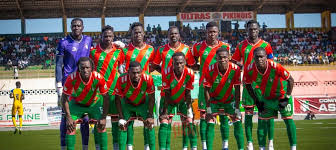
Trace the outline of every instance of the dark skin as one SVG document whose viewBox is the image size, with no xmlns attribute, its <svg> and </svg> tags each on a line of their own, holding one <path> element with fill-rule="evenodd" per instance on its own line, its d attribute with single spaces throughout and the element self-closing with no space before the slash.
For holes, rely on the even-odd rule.
<svg viewBox="0 0 336 150">
<path fill-rule="evenodd" d="M 136 66 L 138 67 L 131 67 L 128 72 L 131 82 L 134 88 L 140 86 L 138 85 L 140 81 L 142 74 L 142 70 L 140 66 Z M 154 111 L 149 111 L 148 114 L 147 118 L 144 122 L 145 127 L 150 128 L 152 128 L 152 125 L 154 125 L 153 112 Z M 116 95 L 116 105 L 119 112 L 119 119 L 125 119 L 124 115 L 122 111 L 121 100 L 122 99 L 120 96 Z M 153 110 L 155 102 L 155 96 L 153 92 L 152 94 L 148 94 L 149 100 L 149 110 Z M 120 127 L 121 130 L 126 131 L 128 126 L 127 124 L 125 125 Z"/>
<path fill-rule="evenodd" d="M 180 40 L 180 34 L 178 29 L 176 28 L 172 28 L 168 31 L 169 45 L 170 47 L 175 50 L 179 47 L 181 43 L 179 42 Z M 161 71 L 162 67 L 161 69 L 160 65 L 152 64 L 152 67 L 159 72 L 161 72 Z"/>
<path fill-rule="evenodd" d="M 229 56 L 229 52 L 227 51 L 221 51 L 223 52 L 218 52 L 216 55 L 216 61 L 218 62 L 218 66 L 219 72 L 223 75 L 225 74 L 228 68 Z M 239 109 L 240 99 L 240 85 L 234 85 L 235 91 L 235 105 L 236 109 Z M 206 87 L 205 85 L 205 92 L 204 90 L 205 95 L 206 105 L 208 107 L 210 107 L 210 87 Z M 206 117 L 207 122 L 215 118 L 211 115 L 213 114 L 207 114 Z"/>
<path fill-rule="evenodd" d="M 145 45 L 144 40 L 144 35 L 145 35 L 142 27 L 140 26 L 135 26 L 132 31 L 132 43 L 136 48 L 140 49 L 144 48 Z"/>
<path fill-rule="evenodd" d="M 67 95 L 63 93 L 62 96 L 62 105 L 64 110 L 66 114 L 66 126 L 68 131 L 73 132 L 75 129 L 76 131 L 76 124 L 74 120 L 72 119 L 69 107 L 69 95 Z M 92 74 L 93 69 L 91 65 L 90 61 L 82 61 L 79 65 L 79 72 L 83 82 L 88 82 L 90 78 L 91 72 Z M 109 102 L 109 98 L 107 94 L 103 94 L 103 112 L 102 116 L 100 120 L 98 120 L 98 129 L 104 130 L 106 126 L 106 118 L 108 111 Z"/>
<path fill-rule="evenodd" d="M 16 83 L 16 88 L 20 88 L 21 87 L 21 83 Z M 22 93 L 21 96 L 21 100 L 24 100 L 24 93 Z M 13 93 L 10 93 L 10 98 L 14 98 L 14 97 Z M 19 115 L 19 118 L 22 118 L 22 115 Z M 16 117 L 14 116 L 16 115 L 12 116 L 12 117 Z M 18 99 L 18 98 L 17 97 L 17 99 Z"/>
<path fill-rule="evenodd" d="M 266 51 L 255 51 L 254 54 L 254 61 L 259 72 L 264 74 L 267 68 L 267 56 Z M 256 104 L 259 100 L 256 95 L 253 89 L 251 84 L 246 84 L 246 89 L 247 87 L 248 92 L 254 100 Z M 293 77 L 291 76 L 290 76 L 287 81 L 288 82 L 287 93 L 285 94 L 290 95 L 291 95 L 293 89 L 294 81 Z"/>
<path fill-rule="evenodd" d="M 214 27 L 210 27 L 206 29 L 206 42 L 208 46 L 213 47 L 219 44 L 218 38 L 219 30 L 217 26 L 212 26 Z M 199 67 L 199 65 L 195 65 L 192 68 L 195 70 L 199 70 L 200 65 Z M 199 57 L 195 57 L 196 63 L 197 64 L 198 58 Z"/>
<path fill-rule="evenodd" d="M 75 20 L 71 22 L 71 27 L 72 33 L 70 34 L 73 39 L 77 41 L 80 41 L 82 37 L 82 32 L 84 28 L 83 23 L 79 20 Z"/>
<path fill-rule="evenodd" d="M 185 58 L 182 56 L 177 56 L 173 57 L 173 69 L 175 76 L 179 79 L 180 79 L 183 73 L 184 67 L 185 69 L 186 62 Z M 164 99 L 167 99 L 164 101 L 164 105 L 162 114 L 160 115 L 160 119 L 169 119 L 168 117 L 167 110 L 169 103 L 168 105 L 168 100 L 171 99 L 171 89 L 166 89 L 164 90 L 165 94 Z M 186 89 L 185 93 L 185 97 L 188 108 L 191 108 L 191 102 L 192 104 L 191 95 L 191 91 L 187 89 Z"/>
<path fill-rule="evenodd" d="M 108 52 L 112 51 L 113 47 L 113 43 L 114 35 L 113 31 L 109 30 L 107 30 L 103 32 L 101 36 L 102 36 L 102 42 L 100 44 L 101 48 L 107 53 L 110 53 Z"/>
</svg>

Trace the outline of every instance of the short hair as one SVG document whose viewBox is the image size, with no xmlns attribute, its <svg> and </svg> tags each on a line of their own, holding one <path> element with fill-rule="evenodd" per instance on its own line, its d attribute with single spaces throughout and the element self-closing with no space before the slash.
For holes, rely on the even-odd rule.
<svg viewBox="0 0 336 150">
<path fill-rule="evenodd" d="M 250 20 L 245 24 L 245 28 L 248 28 L 249 25 L 254 23 L 258 25 L 259 28 L 260 26 L 260 24 L 255 20 Z"/>
<path fill-rule="evenodd" d="M 77 63 L 77 67 L 79 70 L 79 66 L 81 62 L 89 61 L 91 66 L 92 70 L 94 70 L 94 62 L 92 61 L 93 60 L 88 57 L 80 57 Z"/>
<path fill-rule="evenodd" d="M 229 54 L 231 53 L 226 49 L 222 47 L 218 48 L 216 51 L 216 55 L 220 53 L 221 52 L 227 52 Z"/>
<path fill-rule="evenodd" d="M 216 22 L 212 21 L 206 24 L 206 29 L 213 27 L 217 27 L 218 29 L 218 26 Z"/>
<path fill-rule="evenodd" d="M 179 28 L 176 26 L 171 26 L 168 28 L 168 32 L 169 32 L 173 29 L 177 29 L 179 33 Z"/>
<path fill-rule="evenodd" d="M 114 32 L 114 28 L 112 26 L 108 25 L 104 26 L 102 29 L 102 33 L 108 30 L 112 30 L 110 31 Z"/>
<path fill-rule="evenodd" d="M 141 69 L 141 64 L 137 61 L 131 61 L 129 65 L 129 68 L 136 67 L 140 67 Z"/>
<path fill-rule="evenodd" d="M 254 49 L 253 54 L 254 54 L 259 51 L 264 51 L 266 54 L 266 50 L 262 47 L 258 47 Z"/>
<path fill-rule="evenodd" d="M 172 56 L 172 58 L 179 56 L 182 56 L 185 60 L 185 56 L 184 53 L 180 52 L 175 52 Z"/>
<path fill-rule="evenodd" d="M 80 21 L 82 24 L 83 26 L 83 20 L 80 18 L 74 18 L 73 20 L 72 18 L 71 24 L 75 21 Z"/>
<path fill-rule="evenodd" d="M 134 22 L 131 26 L 131 31 L 137 26 L 141 26 L 143 29 L 143 24 L 139 22 Z"/>
<path fill-rule="evenodd" d="M 21 86 L 21 85 L 20 81 L 18 81 L 14 84 L 16 84 L 16 86 Z"/>
</svg>

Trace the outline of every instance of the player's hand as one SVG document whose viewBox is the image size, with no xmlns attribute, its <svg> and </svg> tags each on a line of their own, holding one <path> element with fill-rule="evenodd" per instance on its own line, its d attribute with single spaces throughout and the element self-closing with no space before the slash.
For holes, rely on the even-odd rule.
<svg viewBox="0 0 336 150">
<path fill-rule="evenodd" d="M 66 127 L 68 131 L 73 132 L 76 128 L 76 124 L 74 120 L 69 116 L 67 117 L 66 118 Z"/>
<path fill-rule="evenodd" d="M 169 116 L 166 114 L 161 115 L 159 117 L 160 121 L 164 120 L 166 120 L 164 119 L 169 120 Z"/>
<path fill-rule="evenodd" d="M 207 113 L 206 116 L 206 121 L 209 122 L 212 120 L 214 120 L 214 118 L 212 114 L 211 113 Z"/>
<path fill-rule="evenodd" d="M 62 83 L 61 82 L 57 82 L 56 85 L 55 85 L 58 97 L 61 97 L 62 96 L 63 88 Z"/>
<path fill-rule="evenodd" d="M 235 116 L 237 119 L 241 119 L 241 115 L 242 117 L 240 110 L 236 108 L 235 111 Z"/>
<path fill-rule="evenodd" d="M 154 119 L 152 118 L 147 118 L 144 122 L 145 127 L 149 128 L 147 129 L 152 129 L 154 126 Z"/>
<path fill-rule="evenodd" d="M 98 122 L 98 128 L 102 130 L 104 130 L 106 126 L 106 118 L 102 118 L 104 119 L 100 119 Z"/>
<path fill-rule="evenodd" d="M 260 102 L 259 99 L 257 102 L 256 100 L 256 105 L 258 109 L 259 112 L 263 112 L 264 110 L 264 102 Z"/>
<path fill-rule="evenodd" d="M 279 105 L 278 105 L 280 109 L 284 109 L 289 103 L 289 98 L 285 97 L 285 98 L 279 100 Z"/>
<path fill-rule="evenodd" d="M 124 131 L 128 130 L 127 129 L 126 124 L 127 126 L 127 121 L 123 119 L 119 119 L 118 124 L 120 129 Z"/>
</svg>

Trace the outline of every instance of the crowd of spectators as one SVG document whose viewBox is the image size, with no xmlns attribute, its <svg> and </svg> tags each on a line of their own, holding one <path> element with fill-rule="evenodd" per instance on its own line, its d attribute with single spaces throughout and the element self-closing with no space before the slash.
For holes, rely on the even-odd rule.
<svg viewBox="0 0 336 150">
<path fill-rule="evenodd" d="M 306 64 L 328 64 L 333 63 L 336 56 L 336 38 L 335 34 L 317 31 L 273 31 L 268 31 L 264 29 L 260 32 L 260 36 L 266 41 L 270 43 L 272 47 L 276 61 L 286 65 L 291 64 L 295 65 Z M 47 36 L 42 34 L 38 35 L 32 35 L 26 36 L 16 35 L 0 36 L 0 66 L 7 66 L 4 68 L 9 69 L 13 66 L 18 66 L 19 69 L 23 69 L 29 66 L 38 65 L 42 65 L 42 68 L 49 68 L 54 63 L 57 45 L 58 41 L 64 36 L 61 34 L 51 34 Z M 168 43 L 167 32 L 162 30 L 160 25 L 151 27 L 148 25 L 145 29 L 146 32 L 145 37 L 146 43 L 152 45 L 156 48 L 164 44 Z M 184 25 L 181 34 L 183 42 L 191 46 L 195 43 L 205 39 L 205 27 L 204 24 L 198 28 L 191 29 L 190 25 Z M 219 38 L 221 40 L 230 44 L 231 44 L 231 52 L 233 53 L 237 44 L 241 41 L 245 39 L 247 33 L 243 30 L 239 30 L 235 29 L 230 32 L 222 33 Z M 130 42 L 130 32 L 115 32 L 115 39 L 123 42 L 126 44 Z M 91 35 L 94 40 L 93 46 L 96 46 L 99 41 L 100 35 L 98 33 Z M 334 28 L 332 33 L 336 32 Z"/>
</svg>

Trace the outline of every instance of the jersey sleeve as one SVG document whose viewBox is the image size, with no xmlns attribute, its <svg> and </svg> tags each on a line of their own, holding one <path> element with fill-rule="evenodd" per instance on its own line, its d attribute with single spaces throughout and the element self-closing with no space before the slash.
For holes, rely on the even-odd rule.
<svg viewBox="0 0 336 150">
<path fill-rule="evenodd" d="M 232 57 L 232 59 L 238 62 L 240 62 L 242 57 L 240 49 L 241 45 L 242 44 L 238 44 L 234 53 Z"/>
<path fill-rule="evenodd" d="M 162 56 L 160 52 L 160 49 L 162 48 L 158 48 L 155 52 L 155 57 L 153 61 L 153 64 L 157 65 L 161 65 L 160 64 L 162 60 L 161 56 L 162 58 Z"/>
<path fill-rule="evenodd" d="M 189 47 L 188 50 L 185 57 L 186 57 L 186 61 L 189 66 L 194 66 L 192 65 L 196 64 L 196 62 L 194 58 L 190 49 Z"/>
<path fill-rule="evenodd" d="M 278 63 L 277 66 L 278 64 L 277 68 L 277 72 L 280 76 L 282 78 L 285 80 L 288 80 L 290 76 L 290 75 L 289 71 L 285 69 L 282 65 Z"/>
<path fill-rule="evenodd" d="M 150 62 L 148 63 L 152 63 L 154 61 L 155 51 L 153 47 L 149 47 L 153 49 L 153 51 L 151 53 L 148 61 Z"/>
<path fill-rule="evenodd" d="M 193 88 L 194 77 L 195 79 L 194 75 L 195 76 L 193 71 L 192 70 L 188 68 L 189 75 L 188 73 L 189 77 L 190 75 L 190 80 L 188 81 L 186 85 L 186 89 L 191 90 L 193 90 L 194 86 Z"/>
<path fill-rule="evenodd" d="M 273 59 L 274 55 L 273 57 L 273 53 L 270 43 L 269 45 L 269 42 L 265 48 L 267 56 L 267 59 Z"/>
<path fill-rule="evenodd" d="M 147 87 L 146 92 L 149 94 L 153 94 L 155 92 L 155 88 L 152 76 L 150 75 L 148 75 L 149 77 L 147 81 Z"/>
<path fill-rule="evenodd" d="M 74 77 L 75 79 L 75 74 L 74 73 L 70 75 L 69 75 L 66 80 L 64 85 L 63 92 L 63 93 L 67 95 L 71 95 L 72 93 L 73 88 L 73 84 L 72 84 Z"/>
<path fill-rule="evenodd" d="M 108 92 L 108 89 L 105 81 L 103 77 L 100 77 L 99 80 L 99 87 L 98 87 L 101 94 L 104 94 Z"/>
<path fill-rule="evenodd" d="M 122 84 L 121 81 L 123 77 L 124 76 L 120 76 L 117 81 L 114 92 L 115 95 L 119 95 L 119 96 L 123 97 L 124 95 L 121 84 Z"/>
</svg>

